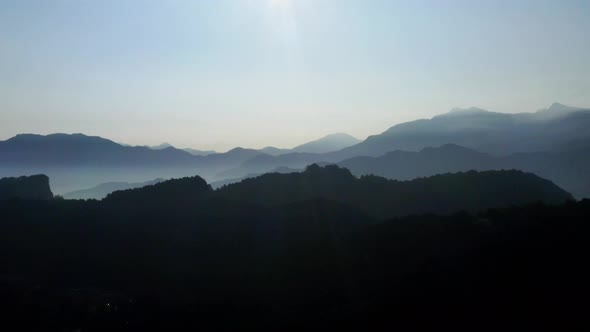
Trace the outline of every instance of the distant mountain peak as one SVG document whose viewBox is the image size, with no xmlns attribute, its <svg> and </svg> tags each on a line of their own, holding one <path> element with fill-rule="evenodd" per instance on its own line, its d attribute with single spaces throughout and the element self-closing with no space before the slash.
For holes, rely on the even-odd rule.
<svg viewBox="0 0 590 332">
<path fill-rule="evenodd" d="M 252 153 L 256 153 L 259 151 L 255 150 L 241 147 L 236 147 L 226 152 L 226 154 L 237 154 Z"/>
<path fill-rule="evenodd" d="M 6 140 L 12 142 L 25 141 L 36 138 L 41 137 L 41 135 L 25 133 L 21 133 L 23 134 L 18 134 Z"/>
<path fill-rule="evenodd" d="M 344 133 L 335 133 L 324 136 L 318 139 L 298 146 L 292 149 L 293 152 L 314 153 L 325 153 L 335 151 L 360 143 L 360 140 L 348 134 Z"/>
<path fill-rule="evenodd" d="M 181 150 L 183 150 L 195 156 L 204 156 L 213 154 L 217 154 L 217 152 L 213 150 L 201 150 L 189 148 L 185 148 Z"/>
<path fill-rule="evenodd" d="M 80 133 L 67 134 L 65 133 L 57 133 L 45 135 L 27 133 L 18 134 L 11 138 L 6 141 L 15 142 L 50 141 L 99 141 L 103 142 L 114 143 L 113 141 L 97 136 L 91 136 Z"/>
<path fill-rule="evenodd" d="M 340 132 L 335 133 L 329 134 L 323 137 L 323 139 L 330 138 L 351 138 L 357 140 L 359 140 L 358 139 L 351 135 L 346 133 Z"/>
<path fill-rule="evenodd" d="M 583 110 L 584 108 L 565 105 L 558 102 L 555 102 L 547 108 L 539 110 L 535 113 L 539 119 L 545 120 L 549 120 L 570 114 L 576 112 Z"/>
<path fill-rule="evenodd" d="M 474 114 L 486 113 L 490 112 L 486 110 L 481 108 L 475 107 L 470 107 L 468 108 L 454 108 L 450 110 L 447 114 L 457 115 Z"/>
<path fill-rule="evenodd" d="M 558 102 L 554 102 L 549 108 L 549 109 L 558 108 L 567 107 L 567 106 Z"/>
<path fill-rule="evenodd" d="M 161 150 L 169 148 L 174 148 L 174 146 L 168 143 L 164 142 L 156 146 L 146 146 L 149 148 L 153 150 Z"/>
<path fill-rule="evenodd" d="M 549 108 L 540 110 L 540 112 L 546 111 L 553 112 L 572 112 L 577 111 L 583 109 L 579 107 L 565 105 L 558 102 L 554 102 Z"/>
</svg>

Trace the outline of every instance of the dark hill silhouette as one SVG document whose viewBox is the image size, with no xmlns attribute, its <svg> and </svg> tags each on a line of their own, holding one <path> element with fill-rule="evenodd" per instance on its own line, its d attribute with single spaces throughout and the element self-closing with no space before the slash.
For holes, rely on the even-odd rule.
<svg viewBox="0 0 590 332">
<path fill-rule="evenodd" d="M 426 148 L 418 152 L 400 151 L 391 152 L 379 157 L 356 157 L 339 162 L 338 165 L 350 169 L 354 175 L 359 176 L 372 174 L 398 180 L 407 180 L 439 174 L 472 170 L 482 171 L 487 170 L 516 169 L 534 173 L 555 183 L 578 197 L 590 197 L 590 174 L 584 170 L 590 168 L 590 148 L 574 148 L 556 152 L 544 152 L 515 154 L 505 157 L 497 157 L 470 149 L 451 144 L 435 148 Z"/>
<path fill-rule="evenodd" d="M 371 216 L 382 219 L 412 214 L 429 213 L 447 213 L 460 210 L 476 211 L 484 208 L 497 207 L 541 201 L 549 203 L 558 203 L 571 199 L 571 195 L 559 188 L 549 181 L 540 178 L 535 175 L 518 171 L 491 171 L 479 173 L 474 171 L 462 173 L 440 175 L 403 182 L 388 180 L 382 177 L 368 176 L 357 179 L 346 169 L 331 165 L 324 167 L 311 165 L 303 173 L 279 174 L 267 174 L 223 187 L 215 193 L 220 196 L 237 202 L 264 205 L 281 205 L 293 202 L 320 198 L 338 201 L 362 209 Z"/>
<path fill-rule="evenodd" d="M 236 183 L 224 186 L 214 191 L 201 177 L 195 177 L 171 180 L 140 188 L 112 192 L 103 201 L 132 205 L 136 208 L 147 210 L 155 209 L 165 203 L 167 207 L 172 204 L 181 208 L 202 209 L 214 214 L 219 213 L 228 213 L 247 206 L 258 207 L 282 206 L 293 203 L 320 199 L 338 202 L 362 211 L 372 218 L 383 219 L 413 214 L 432 213 L 448 213 L 461 210 L 476 211 L 487 208 L 529 203 L 538 201 L 555 204 L 572 199 L 571 195 L 550 182 L 531 174 L 518 171 L 506 171 L 470 172 L 440 175 L 408 181 L 395 181 L 375 176 L 354 177 L 349 170 L 332 165 L 324 167 L 311 165 L 303 173 L 270 173 Z"/>
<path fill-rule="evenodd" d="M 7 326 L 18 326 L 21 330 L 154 331 L 169 330 L 291 330 L 312 326 L 324 329 L 405 330 L 435 330 L 448 327 L 455 331 L 472 331 L 474 325 L 493 332 L 513 323 L 526 330 L 575 330 L 588 325 L 583 301 L 590 295 L 587 281 L 590 276 L 584 263 L 590 253 L 589 236 L 590 201 L 570 202 L 558 206 L 539 204 L 484 211 L 478 214 L 422 215 L 377 222 L 362 210 L 327 198 L 291 202 L 291 189 L 332 192 L 328 188 L 341 188 L 346 182 L 363 183 L 344 169 L 312 167 L 301 176 L 281 175 L 276 187 L 263 190 L 274 196 L 286 184 L 284 196 L 272 201 L 285 201 L 284 206 L 258 202 L 261 190 L 255 178 L 243 191 L 257 206 L 234 202 L 228 193 L 211 191 L 199 177 L 165 182 L 154 186 L 120 193 L 116 200 L 94 201 L 51 200 L 47 201 L 0 201 L 0 250 L 3 254 L 0 269 L 0 311 Z M 469 188 L 461 182 L 471 182 L 482 191 L 462 193 L 471 201 L 485 202 L 491 182 L 508 182 L 496 196 L 515 197 L 540 183 L 543 192 L 546 183 L 521 172 L 471 172 L 407 182 L 421 191 L 430 182 L 429 188 Z M 369 176 L 369 187 L 388 187 L 395 182 Z M 195 195 L 183 205 L 167 203 Z M 553 198 L 564 196 L 560 190 Z M 264 181 L 275 177 L 262 176 Z"/>
<path fill-rule="evenodd" d="M 590 146 L 578 147 L 567 148 L 555 151 L 524 154 L 516 154 L 500 159 L 501 165 L 510 165 L 511 167 L 529 171 L 551 180 L 557 183 L 562 187 L 575 194 L 578 198 L 590 197 L 590 175 L 587 171 L 590 167 Z"/>
<path fill-rule="evenodd" d="M 250 178 L 257 177 L 265 173 L 253 173 L 237 178 L 230 178 L 223 180 L 212 182 L 211 185 L 215 190 L 223 186 L 235 183 L 240 182 L 245 179 Z M 285 167 L 278 167 L 266 173 L 279 173 L 284 174 L 298 172 L 300 172 L 304 169 L 296 169 Z M 233 170 L 224 172 L 223 177 L 230 175 Z"/>
<path fill-rule="evenodd" d="M 245 177 L 249 174 L 261 174 L 266 173 L 278 168 L 284 167 L 294 169 L 302 169 L 309 165 L 323 160 L 324 154 L 300 153 L 286 153 L 288 154 L 276 155 L 261 154 L 245 161 L 237 167 L 217 173 L 217 177 L 223 179 L 241 178 Z"/>
<path fill-rule="evenodd" d="M 474 150 L 465 148 L 453 144 L 449 144 L 436 148 L 426 148 L 418 152 L 396 150 L 379 157 L 356 157 L 339 162 L 338 165 L 349 169 L 354 174 L 358 176 L 371 174 L 385 177 L 390 179 L 403 180 L 410 180 L 416 178 L 452 172 L 456 172 L 474 170 L 487 170 L 498 169 L 495 158 L 490 155 L 478 152 Z"/>
<path fill-rule="evenodd" d="M 0 178 L 0 200 L 5 200 L 15 198 L 33 200 L 48 200 L 53 198 L 49 183 L 49 178 L 44 175 L 35 175 L 31 176 L 26 176 L 15 178 Z"/>
<path fill-rule="evenodd" d="M 128 189 L 114 192 L 109 194 L 104 200 L 108 202 L 121 202 L 130 203 L 135 202 L 142 203 L 182 200 L 192 200 L 196 198 L 202 197 L 206 194 L 212 192 L 212 190 L 205 180 L 198 176 L 185 178 L 168 180 L 138 188 Z"/>
</svg>

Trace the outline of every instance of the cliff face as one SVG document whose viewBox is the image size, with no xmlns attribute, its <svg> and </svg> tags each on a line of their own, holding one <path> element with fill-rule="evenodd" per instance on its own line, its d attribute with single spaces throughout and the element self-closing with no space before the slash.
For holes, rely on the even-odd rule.
<svg viewBox="0 0 590 332">
<path fill-rule="evenodd" d="M 49 177 L 45 175 L 34 175 L 32 176 L 24 176 L 16 178 L 4 178 L 0 179 L 0 200 L 4 200 L 8 199 L 17 198 L 33 200 L 47 200 L 53 198 L 53 194 L 51 191 L 49 183 Z"/>
</svg>

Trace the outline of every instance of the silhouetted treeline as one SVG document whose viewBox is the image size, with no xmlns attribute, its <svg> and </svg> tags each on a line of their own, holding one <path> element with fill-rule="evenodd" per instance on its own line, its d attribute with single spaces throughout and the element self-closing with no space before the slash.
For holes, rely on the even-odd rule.
<svg viewBox="0 0 590 332">
<path fill-rule="evenodd" d="M 32 176 L 27 176 L 7 178 L 0 178 L 0 200 L 4 200 L 17 198 L 35 200 L 45 200 L 53 198 L 53 194 L 51 191 L 48 177 L 44 175 L 36 175 Z"/>
<path fill-rule="evenodd" d="M 526 153 L 520 153 L 502 157 L 494 156 L 452 144 L 448 144 L 435 148 L 429 147 L 418 152 L 402 151 L 393 151 L 378 157 L 357 157 L 339 162 L 339 166 L 347 168 L 356 176 L 371 174 L 385 177 L 389 179 L 407 180 L 431 175 L 473 170 L 481 171 L 488 170 L 515 169 L 530 172 L 552 181 L 578 198 L 590 197 L 590 173 L 586 171 L 590 166 L 590 144 L 575 145 L 558 151 Z"/>
<path fill-rule="evenodd" d="M 476 213 L 459 212 L 445 215 L 424 214 L 383 221 L 356 201 L 339 200 L 333 193 L 355 189 L 361 198 L 364 186 L 382 186 L 388 195 L 390 188 L 412 183 L 400 183 L 372 177 L 356 181 L 345 169 L 312 167 L 302 174 L 268 175 L 214 192 L 200 177 L 165 182 L 144 188 L 115 193 L 103 201 L 33 200 L 0 201 L 0 311 L 4 317 L 2 325 L 15 324 L 23 330 L 61 331 L 168 330 L 324 329 L 359 328 L 366 330 L 417 330 L 441 328 L 492 330 L 512 325 L 524 330 L 546 328 L 563 330 L 585 323 L 585 308 L 577 304 L 589 295 L 585 265 L 588 249 L 590 201 L 568 202 L 558 205 L 531 204 Z M 525 187 L 530 175 L 512 171 L 502 175 L 476 172 L 417 180 L 425 192 L 451 187 L 458 192 L 469 187 L 462 182 L 476 181 L 481 195 L 492 193 L 491 179 L 513 182 L 513 191 L 539 190 L 539 186 Z M 568 195 L 551 188 L 552 198 L 568 199 Z M 425 207 L 439 208 L 438 203 L 423 202 Z M 503 197 L 520 198 L 507 191 Z M 466 191 L 465 196 L 478 192 Z"/>
<path fill-rule="evenodd" d="M 550 182 L 532 174 L 514 170 L 504 171 L 469 172 L 439 175 L 407 181 L 395 181 L 376 176 L 363 176 L 359 179 L 353 176 L 349 170 L 333 165 L 323 167 L 313 164 L 301 173 L 279 174 L 267 174 L 223 187 L 217 191 L 217 195 L 238 202 L 270 206 L 318 198 L 323 198 L 341 202 L 363 210 L 372 217 L 383 219 L 412 214 L 429 213 L 446 213 L 462 210 L 475 211 L 492 207 L 499 207 L 541 201 L 549 203 L 559 203 L 572 199 L 571 195 Z"/>
</svg>

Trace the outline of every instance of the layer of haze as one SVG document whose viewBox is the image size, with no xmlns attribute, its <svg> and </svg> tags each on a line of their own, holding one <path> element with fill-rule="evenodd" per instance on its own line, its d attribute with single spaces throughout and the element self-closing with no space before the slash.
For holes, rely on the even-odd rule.
<svg viewBox="0 0 590 332">
<path fill-rule="evenodd" d="M 0 4 L 0 140 L 21 133 L 81 132 L 131 144 L 158 144 L 165 141 L 180 147 L 225 150 L 234 146 L 261 147 L 268 145 L 290 147 L 332 132 L 346 132 L 361 138 L 380 132 L 397 123 L 438 114 L 454 107 L 477 106 L 500 112 L 534 111 L 557 101 L 566 104 L 590 106 L 590 1 L 501 1 L 277 0 L 150 1 L 1 0 Z"/>
</svg>

